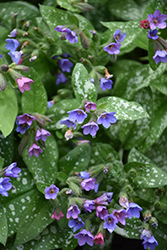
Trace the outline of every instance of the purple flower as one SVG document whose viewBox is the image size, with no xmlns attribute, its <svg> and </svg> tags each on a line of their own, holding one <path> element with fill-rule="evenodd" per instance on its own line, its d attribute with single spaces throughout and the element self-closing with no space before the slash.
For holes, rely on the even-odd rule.
<svg viewBox="0 0 167 250">
<path fill-rule="evenodd" d="M 58 72 L 57 76 L 56 85 L 59 85 L 61 83 L 66 83 L 68 79 L 67 78 L 61 71 L 60 75 Z"/>
<path fill-rule="evenodd" d="M 73 232 L 75 232 L 81 228 L 82 227 L 84 227 L 84 223 L 81 218 L 78 217 L 77 219 L 73 219 L 68 222 L 68 226 L 71 228 L 73 228 Z"/>
<path fill-rule="evenodd" d="M 24 93 L 24 90 L 29 91 L 31 88 L 30 84 L 35 82 L 33 80 L 26 77 L 21 76 L 23 77 L 19 78 L 17 78 L 17 82 L 19 89 L 21 93 Z"/>
<path fill-rule="evenodd" d="M 113 81 L 109 79 L 103 78 L 103 76 L 100 80 L 100 85 L 102 90 L 105 91 L 107 89 L 111 89 L 112 87 Z"/>
<path fill-rule="evenodd" d="M 167 52 L 164 50 L 157 50 L 154 56 L 153 55 L 153 59 L 154 59 L 156 64 L 158 64 L 160 61 L 166 63 L 167 61 Z"/>
<path fill-rule="evenodd" d="M 93 209 L 94 211 L 95 207 L 95 205 L 94 207 L 95 203 L 93 200 L 86 200 L 84 204 L 83 205 L 86 210 L 91 213 Z"/>
<path fill-rule="evenodd" d="M 31 127 L 26 123 L 22 124 L 21 123 L 20 125 L 18 120 L 16 120 L 16 124 L 19 126 L 16 128 L 16 131 L 22 134 L 24 134 L 27 130 L 28 129 Z"/>
<path fill-rule="evenodd" d="M 60 25 L 59 25 L 53 29 L 58 32 L 62 32 L 64 26 Z"/>
<path fill-rule="evenodd" d="M 125 33 L 121 33 L 121 30 L 119 29 L 117 29 L 113 36 L 116 42 L 123 42 L 123 41 L 125 38 L 127 34 Z"/>
<path fill-rule="evenodd" d="M 78 174 L 81 174 L 79 176 L 84 179 L 88 179 L 90 176 L 90 174 L 86 171 L 82 171 Z"/>
<path fill-rule="evenodd" d="M 13 52 L 14 51 L 18 48 L 20 44 L 18 40 L 16 39 L 7 39 L 5 40 L 7 43 L 5 46 L 6 49 L 12 51 Z"/>
<path fill-rule="evenodd" d="M 72 64 L 68 59 L 60 59 L 58 62 L 58 63 L 61 68 L 63 72 L 65 71 L 70 73 L 71 69 L 69 69 L 73 66 L 73 62 Z"/>
<path fill-rule="evenodd" d="M 92 78 L 90 79 L 93 84 L 94 82 L 94 78 Z"/>
<path fill-rule="evenodd" d="M 97 131 L 99 128 L 97 124 L 93 121 L 89 122 L 81 127 L 82 129 L 83 127 L 83 132 L 85 135 L 90 134 L 91 136 L 95 136 Z"/>
<path fill-rule="evenodd" d="M 63 124 L 64 124 L 68 127 L 73 127 L 75 131 L 76 127 L 76 123 L 70 120 L 68 119 L 70 118 L 66 118 L 60 121 L 61 126 Z"/>
<path fill-rule="evenodd" d="M 137 218 L 140 218 L 140 212 L 142 209 L 140 206 L 135 203 L 130 202 L 128 208 L 127 207 L 126 212 L 130 215 L 128 217 L 130 220 L 133 216 Z"/>
<path fill-rule="evenodd" d="M 16 37 L 17 33 L 17 29 L 16 28 L 12 30 L 10 34 L 10 37 Z"/>
<path fill-rule="evenodd" d="M 68 58 L 71 57 L 71 54 L 64 52 L 63 51 L 62 55 L 64 58 Z"/>
<path fill-rule="evenodd" d="M 127 197 L 124 196 L 120 197 L 119 202 L 119 203 L 122 207 L 127 208 L 129 207 L 129 202 Z"/>
<path fill-rule="evenodd" d="M 157 240 L 153 237 L 155 236 L 150 236 L 152 237 L 148 239 L 143 241 L 142 243 L 144 248 L 144 249 L 148 249 L 148 247 L 152 249 L 153 250 L 154 250 L 157 245 L 158 247 L 158 243 Z"/>
<path fill-rule="evenodd" d="M 47 109 L 51 108 L 52 107 L 54 103 L 53 102 L 55 101 L 48 101 L 47 104 Z"/>
<path fill-rule="evenodd" d="M 10 178 L 6 178 L 5 176 L 5 178 L 1 177 L 0 180 L 0 194 L 1 194 L 6 197 L 8 196 L 8 195 L 7 191 L 11 189 L 12 188 L 12 184 L 8 181 L 10 181 Z"/>
<path fill-rule="evenodd" d="M 97 198 L 96 197 L 95 203 L 99 205 L 109 205 L 107 204 L 112 202 L 111 201 L 113 194 L 112 192 L 106 192 L 108 193 L 103 193 L 103 195 Z"/>
<path fill-rule="evenodd" d="M 90 179 L 85 179 L 81 182 L 81 186 L 84 190 L 89 191 L 94 189 L 95 187 L 95 181 L 97 181 L 93 178 L 88 178 Z"/>
<path fill-rule="evenodd" d="M 29 126 L 33 123 L 31 122 L 35 120 L 35 117 L 32 116 L 26 113 L 25 114 L 18 116 L 17 117 L 18 124 L 22 124 L 27 123 Z"/>
<path fill-rule="evenodd" d="M 85 108 L 86 112 L 90 113 L 90 110 L 96 110 L 96 103 L 93 103 L 88 101 L 87 103 L 86 101 Z"/>
<path fill-rule="evenodd" d="M 31 157 L 33 155 L 37 157 L 40 155 L 38 154 L 43 152 L 43 151 L 36 143 L 32 143 L 34 144 L 30 147 L 29 148 L 28 153 L 29 151 L 29 157 Z"/>
<path fill-rule="evenodd" d="M 145 229 L 143 229 L 141 233 L 140 239 L 142 239 L 146 241 L 151 238 L 151 232 L 149 230 Z"/>
<path fill-rule="evenodd" d="M 120 52 L 119 47 L 120 49 L 121 44 L 119 43 L 110 43 L 110 44 L 104 47 L 103 49 L 109 53 L 110 54 L 119 54 Z"/>
<path fill-rule="evenodd" d="M 123 226 L 124 225 L 126 224 L 125 218 L 126 218 L 130 215 L 123 209 L 119 210 L 115 210 L 111 213 L 114 215 L 116 219 L 116 223 L 120 222 Z"/>
<path fill-rule="evenodd" d="M 115 113 L 116 112 L 109 112 L 111 113 L 104 112 L 101 114 L 100 115 L 97 121 L 98 124 L 102 124 L 105 128 L 109 128 L 111 124 L 116 123 L 117 120 L 115 116 L 114 117 Z"/>
<path fill-rule="evenodd" d="M 96 183 L 95 186 L 95 187 L 94 189 L 96 194 L 98 192 L 98 190 L 100 183 Z"/>
<path fill-rule="evenodd" d="M 66 33 L 65 38 L 71 43 L 77 43 L 78 42 L 78 38 L 75 32 L 70 30 L 69 28 L 66 28 L 67 35 Z"/>
<path fill-rule="evenodd" d="M 40 138 L 42 141 L 46 141 L 47 137 L 47 136 L 51 136 L 51 134 L 46 130 L 42 128 L 41 129 L 41 130 L 38 129 L 36 133 L 35 141 L 36 140 L 37 142 Z"/>
<path fill-rule="evenodd" d="M 16 178 L 20 176 L 18 175 L 21 171 L 21 169 L 15 166 L 18 164 L 15 162 L 11 164 L 5 169 L 5 174 L 3 175 L 7 177 L 11 177 Z"/>
<path fill-rule="evenodd" d="M 59 193 L 59 188 L 57 187 L 53 184 L 49 187 L 46 187 L 44 191 L 45 193 L 45 199 L 52 199 L 52 200 L 56 199 L 57 195 L 58 191 Z"/>
<path fill-rule="evenodd" d="M 74 110 L 66 112 L 69 114 L 69 120 L 73 122 L 77 122 L 78 124 L 82 124 L 87 116 L 87 114 L 81 109 L 76 109 Z"/>
<path fill-rule="evenodd" d="M 71 216 L 73 219 L 77 219 L 78 218 L 78 214 L 80 214 L 80 211 L 77 205 L 73 205 L 69 207 L 67 213 L 66 217 L 67 217 L 68 220 Z"/>
<path fill-rule="evenodd" d="M 147 17 L 147 18 L 150 23 L 150 27 L 152 30 L 156 29 L 157 26 L 159 28 L 162 29 L 166 28 L 166 22 L 163 22 L 167 19 L 167 15 L 163 14 L 160 14 L 162 13 L 158 10 L 157 10 L 153 13 L 155 14 L 149 14 Z"/>
<path fill-rule="evenodd" d="M 0 54 L 0 58 L 1 60 L 3 56 Z"/>
<path fill-rule="evenodd" d="M 103 220 L 104 218 L 108 213 L 107 208 L 104 206 L 97 206 L 96 209 L 96 216 Z"/>
<path fill-rule="evenodd" d="M 86 243 L 91 246 L 93 246 L 94 236 L 90 233 L 91 232 L 86 230 L 86 229 L 83 229 L 83 230 L 74 236 L 74 238 L 79 240 L 78 242 L 79 246 L 81 246 L 85 244 Z"/>
<path fill-rule="evenodd" d="M 103 228 L 106 229 L 111 233 L 113 232 L 116 226 L 116 220 L 115 216 L 111 215 L 113 214 L 109 214 L 104 217 L 105 222 L 104 223 Z"/>
<path fill-rule="evenodd" d="M 157 29 L 153 30 L 149 30 L 148 33 L 147 37 L 154 40 L 157 40 L 159 36 L 157 35 L 158 31 Z"/>
<path fill-rule="evenodd" d="M 17 64 L 19 64 L 20 58 L 21 60 L 22 52 L 18 51 L 11 51 L 7 54 L 11 56 L 12 61 L 16 63 Z"/>
</svg>

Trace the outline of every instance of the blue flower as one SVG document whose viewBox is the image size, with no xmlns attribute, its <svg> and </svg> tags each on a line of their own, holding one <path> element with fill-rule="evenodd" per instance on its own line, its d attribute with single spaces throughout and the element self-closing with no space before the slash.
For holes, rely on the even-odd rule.
<svg viewBox="0 0 167 250">
<path fill-rule="evenodd" d="M 125 38 L 127 34 L 125 33 L 121 33 L 121 30 L 119 29 L 117 29 L 113 36 L 116 42 L 123 42 L 123 41 Z"/>
<path fill-rule="evenodd" d="M 158 64 L 160 61 L 166 63 L 167 61 L 167 52 L 164 50 L 157 50 L 154 56 L 153 55 L 153 59 L 154 59 L 156 64 Z"/>
<path fill-rule="evenodd" d="M 6 49 L 12 51 L 13 52 L 14 51 L 18 48 L 20 44 L 18 40 L 16 39 L 7 39 L 5 40 L 7 43 L 5 46 Z"/>
<path fill-rule="evenodd" d="M 149 14 L 147 17 L 148 21 L 150 22 L 150 26 L 151 30 L 157 29 L 155 28 L 157 27 L 161 29 L 167 28 L 166 27 L 166 22 L 163 22 L 167 19 L 167 15 L 163 14 L 160 14 L 162 13 L 158 10 L 157 10 L 153 13 L 155 14 Z"/>
<path fill-rule="evenodd" d="M 130 202 L 128 208 L 127 207 L 126 211 L 129 215 L 128 218 L 130 219 L 134 216 L 136 218 L 140 218 L 140 212 L 142 209 L 140 206 L 135 203 Z"/>
<path fill-rule="evenodd" d="M 95 187 L 95 183 L 96 179 L 94 178 L 88 178 L 90 179 L 85 179 L 81 182 L 81 186 L 84 190 L 89 191 L 94 189 Z"/>
<path fill-rule="evenodd" d="M 94 236 L 90 233 L 91 232 L 86 230 L 86 229 L 83 229 L 83 230 L 74 236 L 74 238 L 79 240 L 78 242 L 79 246 L 82 246 L 86 243 L 91 246 L 93 246 L 94 238 Z"/>
<path fill-rule="evenodd" d="M 16 63 L 17 64 L 18 64 L 21 58 L 22 54 L 20 51 L 11 51 L 7 54 L 11 56 L 12 61 Z"/>
<path fill-rule="evenodd" d="M 121 45 L 120 43 L 110 43 L 110 44 L 104 47 L 103 50 L 104 50 L 110 54 L 119 54 L 120 52 L 119 47 L 120 49 Z"/>
<path fill-rule="evenodd" d="M 20 176 L 18 175 L 21 171 L 21 169 L 15 166 L 18 164 L 15 162 L 11 164 L 5 169 L 5 174 L 3 175 L 7 177 L 11 177 L 16 178 Z"/>
<path fill-rule="evenodd" d="M 126 224 L 125 218 L 128 218 L 129 214 L 123 209 L 119 209 L 121 210 L 115 210 L 111 213 L 115 216 L 116 220 L 116 223 L 120 222 L 123 226 L 124 225 Z"/>
<path fill-rule="evenodd" d="M 111 124 L 116 123 L 117 120 L 115 116 L 114 117 L 115 113 L 116 112 L 109 112 L 111 113 L 104 112 L 101 114 L 100 115 L 97 121 L 98 124 L 102 124 L 105 128 L 109 128 Z"/>
<path fill-rule="evenodd" d="M 70 120 L 68 119 L 70 118 L 64 118 L 64 119 L 60 121 L 61 126 L 63 124 L 64 124 L 68 127 L 73 127 L 75 131 L 76 127 L 76 123 Z"/>
<path fill-rule="evenodd" d="M 81 127 L 82 129 L 83 127 L 83 132 L 85 135 L 90 134 L 91 136 L 95 136 L 97 131 L 99 128 L 97 124 L 93 121 L 89 122 Z"/>
<path fill-rule="evenodd" d="M 88 179 L 90 176 L 90 174 L 86 171 L 81 171 L 79 174 L 80 177 L 84 179 Z"/>
<path fill-rule="evenodd" d="M 95 203 L 93 200 L 86 200 L 84 204 L 83 205 L 86 210 L 91 213 L 93 209 L 94 211 L 95 207 L 95 205 L 94 207 Z"/>
<path fill-rule="evenodd" d="M 69 114 L 69 120 L 75 122 L 79 123 L 77 124 L 82 124 L 87 116 L 87 114 L 81 109 L 76 109 L 74 110 L 66 112 Z"/>
<path fill-rule="evenodd" d="M 148 33 L 147 37 L 154 40 L 157 40 L 159 36 L 157 35 L 158 31 L 157 29 L 153 30 L 149 30 Z"/>
<path fill-rule="evenodd" d="M 28 123 L 21 124 L 20 125 L 18 120 L 16 120 L 16 124 L 19 126 L 16 128 L 16 131 L 22 134 L 24 134 L 27 130 L 28 129 L 30 128 L 30 125 L 26 124 Z"/>
<path fill-rule="evenodd" d="M 78 38 L 75 32 L 70 30 L 71 29 L 66 28 L 67 35 L 66 33 L 65 38 L 71 43 L 77 43 L 78 42 Z"/>
<path fill-rule="evenodd" d="M 45 198 L 48 199 L 54 199 L 52 200 L 56 199 L 57 195 L 58 191 L 59 193 L 59 188 L 57 187 L 53 184 L 49 187 L 46 187 L 44 191 L 45 193 Z"/>
<path fill-rule="evenodd" d="M 35 139 L 37 142 L 40 138 L 42 141 L 46 141 L 47 137 L 47 136 L 51 136 L 50 132 L 49 132 L 46 130 L 42 128 L 41 129 L 41 130 L 38 129 L 36 133 Z"/>
<path fill-rule="evenodd" d="M 64 27 L 65 26 L 59 25 L 53 29 L 58 32 L 62 32 L 62 31 Z"/>
<path fill-rule="evenodd" d="M 12 30 L 10 34 L 10 37 L 16 37 L 17 33 L 17 29 L 16 28 Z"/>
<path fill-rule="evenodd" d="M 143 229 L 141 233 L 140 239 L 147 241 L 150 237 L 151 239 L 151 232 L 149 230 L 145 229 Z"/>
<path fill-rule="evenodd" d="M 4 177 L 6 178 L 1 177 L 0 180 L 0 194 L 1 194 L 6 197 L 8 196 L 8 192 L 6 192 L 12 188 L 12 184 L 8 181 L 10 181 L 10 178 Z"/>
<path fill-rule="evenodd" d="M 105 91 L 107 89 L 111 89 L 112 88 L 112 84 L 113 84 L 112 80 L 108 79 L 102 77 L 100 80 L 100 85 L 102 90 Z"/>
<path fill-rule="evenodd" d="M 77 205 L 73 205 L 68 208 L 66 216 L 68 220 L 71 216 L 73 219 L 77 219 L 78 218 L 78 214 L 80 214 L 80 211 Z"/>
<path fill-rule="evenodd" d="M 26 113 L 22 114 L 24 115 L 17 116 L 17 120 L 15 121 L 18 121 L 18 124 L 22 124 L 26 123 L 30 126 L 35 119 L 36 118 Z"/>
<path fill-rule="evenodd" d="M 157 245 L 158 247 L 158 243 L 157 240 L 153 237 L 155 236 L 150 236 L 152 237 L 148 239 L 143 241 L 142 243 L 144 248 L 144 249 L 148 249 L 148 247 L 152 249 L 153 250 L 154 250 Z"/>
<path fill-rule="evenodd" d="M 68 226 L 71 228 L 73 228 L 73 232 L 75 232 L 81 228 L 82 227 L 84 227 L 84 223 L 81 218 L 78 217 L 77 219 L 73 219 L 68 222 Z"/>
<path fill-rule="evenodd" d="M 61 71 L 60 75 L 58 72 L 57 76 L 56 85 L 59 85 L 61 83 L 66 83 L 68 79 L 67 78 Z"/>
<path fill-rule="evenodd" d="M 110 214 L 106 215 L 104 218 L 105 222 L 104 223 L 103 228 L 106 229 L 111 233 L 113 232 L 116 226 L 116 219 L 114 215 Z"/>
<path fill-rule="evenodd" d="M 96 216 L 103 220 L 104 218 L 108 213 L 107 208 L 104 206 L 97 206 L 96 209 Z"/>
<path fill-rule="evenodd" d="M 73 62 L 72 64 L 68 59 L 60 59 L 58 62 L 58 63 L 64 73 L 65 71 L 70 73 L 71 69 L 69 69 L 73 66 Z"/>
</svg>

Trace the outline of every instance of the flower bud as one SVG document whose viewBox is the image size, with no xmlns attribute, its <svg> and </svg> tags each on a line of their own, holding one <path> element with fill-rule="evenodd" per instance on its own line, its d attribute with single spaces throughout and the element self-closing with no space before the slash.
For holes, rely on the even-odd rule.
<svg viewBox="0 0 167 250">
<path fill-rule="evenodd" d="M 6 89 L 7 85 L 7 81 L 5 76 L 1 73 L 0 74 L 0 90 L 3 91 Z"/>
<path fill-rule="evenodd" d="M 137 174 L 136 170 L 133 168 L 128 171 L 128 176 L 134 178 L 136 178 Z"/>
<path fill-rule="evenodd" d="M 90 176 L 97 176 L 98 174 L 102 173 L 105 166 L 104 164 L 99 164 L 101 165 L 92 166 L 89 171 Z"/>
<path fill-rule="evenodd" d="M 29 67 L 22 65 L 18 65 L 15 63 L 9 66 L 9 67 L 15 70 L 19 70 L 20 71 L 25 72 L 29 71 Z"/>
<path fill-rule="evenodd" d="M 85 3 L 81 2 L 79 3 L 75 3 L 71 6 L 73 6 L 77 8 L 82 11 L 86 11 L 84 12 L 91 10 L 95 9 L 94 8 L 92 5 Z"/>
<path fill-rule="evenodd" d="M 28 145 L 29 138 L 28 134 L 29 135 L 28 131 L 22 138 L 19 145 L 18 149 L 19 155 L 22 155 L 23 152 L 27 145 Z"/>
<path fill-rule="evenodd" d="M 163 209 L 164 205 L 164 204 L 159 201 L 156 201 L 154 204 L 154 209 L 157 211 L 159 211 Z"/>
<path fill-rule="evenodd" d="M 12 18 L 11 27 L 12 31 L 15 27 L 16 29 L 16 19 L 18 15 L 18 13 L 14 13 Z"/>
<path fill-rule="evenodd" d="M 9 68 L 10 67 L 6 64 L 2 64 L 4 65 L 0 65 L 0 72 L 7 72 Z"/>
<path fill-rule="evenodd" d="M 154 217 L 152 217 L 149 223 L 154 227 L 157 227 L 158 226 L 158 222 L 156 218 Z"/>
<path fill-rule="evenodd" d="M 144 222 L 148 222 L 151 218 L 152 216 L 150 211 L 148 210 L 146 210 L 143 214 L 144 218 Z"/>
<path fill-rule="evenodd" d="M 75 195 L 80 196 L 82 194 L 82 190 L 81 189 L 78 185 L 73 182 L 70 182 L 69 184 L 69 188 L 72 190 Z"/>
<path fill-rule="evenodd" d="M 51 122 L 51 120 L 46 116 L 36 113 L 34 113 L 34 117 L 36 118 L 37 122 L 39 122 L 42 126 L 46 126 L 46 122 Z"/>
<path fill-rule="evenodd" d="M 128 195 L 129 194 L 133 192 L 133 187 L 132 189 L 131 185 L 126 185 L 125 187 L 125 191 Z"/>
<path fill-rule="evenodd" d="M 82 32 L 80 34 L 81 43 L 83 47 L 83 48 L 88 49 L 90 47 L 90 43 L 86 35 Z"/>
<path fill-rule="evenodd" d="M 105 66 L 100 66 L 102 65 L 94 67 L 95 71 L 96 71 L 101 74 L 103 74 L 105 69 Z"/>
<path fill-rule="evenodd" d="M 73 138 L 73 133 L 71 129 L 70 129 L 67 131 L 66 132 L 64 136 L 67 141 Z"/>
</svg>

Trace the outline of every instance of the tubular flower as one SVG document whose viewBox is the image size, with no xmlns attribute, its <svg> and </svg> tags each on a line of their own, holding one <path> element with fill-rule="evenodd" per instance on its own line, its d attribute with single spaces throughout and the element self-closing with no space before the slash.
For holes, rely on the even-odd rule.
<svg viewBox="0 0 167 250">
<path fill-rule="evenodd" d="M 53 184 L 49 187 L 46 187 L 44 191 L 45 191 L 45 198 L 48 199 L 54 199 L 52 200 L 56 199 L 57 195 L 58 191 L 59 193 L 59 188 L 57 187 Z"/>
<path fill-rule="evenodd" d="M 95 243 L 95 245 L 99 244 L 99 242 L 102 246 L 104 243 L 104 237 L 102 233 L 100 232 L 99 231 L 98 235 L 96 235 L 94 239 Z"/>
<path fill-rule="evenodd" d="M 110 54 L 119 54 L 120 53 L 120 49 L 118 49 L 122 46 L 121 45 L 120 43 L 110 43 L 110 44 L 104 47 L 103 50 L 104 50 Z"/>
<path fill-rule="evenodd" d="M 95 136 L 97 131 L 99 128 L 97 124 L 93 121 L 89 122 L 81 127 L 82 129 L 83 127 L 83 132 L 85 135 L 90 134 L 91 136 Z"/>
<path fill-rule="evenodd" d="M 26 77 L 21 76 L 23 77 L 19 78 L 17 78 L 17 82 L 19 89 L 21 93 L 24 93 L 24 90 L 29 91 L 31 88 L 30 84 L 33 83 L 34 83 L 34 81 Z"/>
<path fill-rule="evenodd" d="M 29 157 L 31 157 L 33 155 L 37 157 L 40 155 L 38 154 L 43 152 L 43 151 L 36 143 L 32 143 L 34 144 L 29 148 L 28 153 L 29 151 Z"/>
<path fill-rule="evenodd" d="M 78 243 L 80 247 L 81 246 L 85 244 L 86 243 L 91 246 L 93 246 L 94 236 L 90 233 L 91 232 L 86 230 L 86 229 L 84 229 L 73 237 L 76 239 L 78 239 Z"/>
</svg>

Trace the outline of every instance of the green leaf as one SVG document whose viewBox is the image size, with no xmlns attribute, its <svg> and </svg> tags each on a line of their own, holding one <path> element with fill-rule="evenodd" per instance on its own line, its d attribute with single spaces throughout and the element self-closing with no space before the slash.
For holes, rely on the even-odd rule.
<svg viewBox="0 0 167 250">
<path fill-rule="evenodd" d="M 130 183 L 136 188 L 134 189 L 145 188 L 154 188 L 161 187 L 167 185 L 167 174 L 157 167 L 156 165 L 152 164 L 146 164 L 139 162 L 138 162 L 134 161 L 136 162 L 131 162 L 127 163 L 124 167 L 125 172 L 128 173 L 128 177 L 130 181 Z M 133 176 L 131 177 L 128 172 L 132 169 L 134 169 L 136 173 L 136 177 Z"/>
<path fill-rule="evenodd" d="M 150 85 L 152 86 L 165 95 L 167 95 L 167 80 L 166 75 L 162 75 L 161 78 L 158 78 L 153 81 L 152 81 Z"/>
<path fill-rule="evenodd" d="M 165 204 L 162 209 L 162 210 L 156 213 L 156 218 L 165 224 L 167 224 L 167 205 Z"/>
<path fill-rule="evenodd" d="M 159 78 L 163 74 L 166 69 L 166 65 L 165 64 L 161 64 L 155 71 L 152 70 L 149 65 L 142 65 L 142 66 L 137 68 L 125 75 L 125 77 L 120 79 L 120 80 L 115 87 L 113 91 L 113 95 L 119 96 L 123 98 L 125 98 L 129 100 L 133 98 L 134 94 L 139 90 L 143 88 L 148 86 L 150 84 L 155 80 Z"/>
<path fill-rule="evenodd" d="M 42 16 L 52 31 L 55 27 L 59 25 L 63 25 L 76 24 L 74 25 L 78 26 L 78 20 L 74 15 L 69 12 L 63 10 L 50 6 L 48 6 L 40 5 L 40 11 Z"/>
<path fill-rule="evenodd" d="M 9 29 L 8 31 L 5 27 L 1 26 L 0 27 L 1 40 L 0 47 L 0 54 L 4 55 L 7 51 L 5 47 L 6 43 L 5 40 L 7 37 L 9 33 Z M 1 2 L 0 4 L 1 6 Z M 1 12 L 1 8 L 0 10 Z"/>
<path fill-rule="evenodd" d="M 141 18 L 141 11 L 137 3 L 133 0 L 128 0 L 124 1 L 124 3 L 120 5 L 120 2 L 116 0 L 111 0 L 113 1 L 109 2 L 109 8 L 112 14 L 120 19 L 120 18 L 124 20 L 140 20 Z"/>
<path fill-rule="evenodd" d="M 90 30 L 94 30 L 94 28 L 91 22 L 83 16 L 79 14 L 74 14 L 74 16 L 78 18 L 79 24 L 79 28 L 82 30 L 86 29 Z"/>
<path fill-rule="evenodd" d="M 78 12 L 76 8 L 72 7 L 71 2 L 70 0 L 57 0 L 57 4 L 61 6 L 63 8 L 68 10 L 72 12 Z"/>
<path fill-rule="evenodd" d="M 106 103 L 106 105 L 104 108 L 104 109 L 106 112 L 110 112 L 114 111 L 116 113 L 115 115 L 118 120 L 135 120 L 147 117 L 149 117 L 147 113 L 142 107 L 139 103 L 133 102 L 129 102 L 121 98 L 111 96 L 113 97 L 105 97 L 98 100 L 97 105 L 97 109 L 100 109 L 100 105 L 104 103 Z"/>
<path fill-rule="evenodd" d="M 24 73 L 25 76 L 33 80 L 35 82 L 31 84 L 31 90 L 27 91 L 23 91 L 25 92 L 22 94 L 22 109 L 23 113 L 35 113 L 44 114 L 47 108 L 47 95 L 45 89 L 41 80 L 39 76 L 36 71 L 32 68 L 31 68 L 29 72 Z"/>
<path fill-rule="evenodd" d="M 88 143 L 84 143 L 76 147 L 63 157 L 58 161 L 58 164 L 59 170 L 63 172 L 68 175 L 72 172 L 72 173 L 77 172 L 84 171 L 87 167 L 89 163 L 90 159 L 91 149 Z"/>
<path fill-rule="evenodd" d="M 75 95 L 79 102 L 80 102 L 85 99 L 86 99 L 89 101 L 95 102 L 97 98 L 97 93 L 94 84 L 91 82 L 90 77 L 86 69 L 81 63 L 77 63 L 74 68 L 72 74 L 72 82 Z"/>
<path fill-rule="evenodd" d="M 16 118 L 18 111 L 17 99 L 15 94 L 14 90 L 9 87 L 7 87 L 4 92 L 0 91 L 0 129 L 5 137 L 6 137 L 12 132 Z"/>
<path fill-rule="evenodd" d="M 113 162 L 116 160 L 120 160 L 120 158 L 118 154 L 114 149 L 113 147 L 108 144 L 102 143 L 96 143 L 95 146 L 92 146 L 91 151 L 91 157 L 90 164 L 92 165 L 96 165 L 104 163 Z"/>
<path fill-rule="evenodd" d="M 161 11 L 161 14 L 163 14 L 162 2 L 163 1 L 159 0 L 154 1 L 156 0 L 150 0 L 147 5 L 143 14 L 142 20 L 147 19 L 148 14 L 154 14 L 154 13 L 157 9 Z"/>
<path fill-rule="evenodd" d="M 39 233 L 43 231 L 52 221 L 51 216 L 52 206 L 50 202 L 46 200 L 42 194 L 36 191 L 30 202 L 22 213 L 20 217 L 17 234 L 16 235 L 15 246 L 22 244 L 34 238 L 39 235 Z"/>
<path fill-rule="evenodd" d="M 36 181 L 37 187 L 43 194 L 45 187 L 49 186 L 55 182 L 56 178 L 57 167 L 58 151 L 57 144 L 54 137 L 53 136 L 49 136 L 46 141 L 45 143 L 46 147 L 47 148 L 43 149 L 43 153 L 39 154 L 39 157 L 34 157 L 36 156 L 29 157 L 28 148 L 26 148 L 22 155 L 23 159 L 27 166 L 29 170 L 32 174 L 35 181 Z"/>
<path fill-rule="evenodd" d="M 147 39 L 148 30 L 146 29 L 142 29 L 142 30 L 136 37 L 133 42 L 133 44 L 134 44 L 138 47 L 145 50 L 148 50 L 148 44 L 147 46 L 148 42 L 148 37 Z"/>
<path fill-rule="evenodd" d="M 53 130 L 57 129 L 61 127 L 60 123 L 59 125 L 60 119 L 61 119 L 68 116 L 67 112 L 74 109 L 78 108 L 80 104 L 77 99 L 64 99 L 54 104 L 51 108 L 46 111 L 46 114 L 48 117 L 52 122 L 48 123 L 47 128 L 51 130 Z"/>
<path fill-rule="evenodd" d="M 7 240 L 8 232 L 8 227 L 6 215 L 3 207 L 1 205 L 0 210 L 0 223 L 1 227 L 0 236 L 0 243 L 1 243 L 5 246 Z"/>
<path fill-rule="evenodd" d="M 18 1 L 11 1 L 13 2 L 8 2 L 0 3 L 0 15 L 4 25 L 5 26 L 10 30 L 12 29 L 11 25 L 13 14 L 18 13 L 18 20 L 25 19 L 25 21 L 31 20 L 31 25 L 35 24 L 35 19 L 39 14 L 38 8 L 36 6 L 26 2 Z M 4 14 L 5 12 L 5 16 Z"/>
<path fill-rule="evenodd" d="M 150 67 L 154 70 L 156 70 L 158 68 L 159 64 L 156 64 L 153 58 L 153 57 L 155 54 L 155 46 L 154 45 L 155 41 L 152 39 L 148 39 L 148 51 L 149 61 Z"/>
<path fill-rule="evenodd" d="M 28 169 L 22 169 L 21 173 L 20 173 L 18 178 L 13 178 L 12 181 L 12 185 L 13 185 L 12 189 L 8 192 L 10 196 L 6 197 L 0 196 L 0 201 L 3 205 L 6 212 L 7 221 L 8 227 L 8 237 L 14 234 L 17 230 L 20 217 L 20 216 L 33 197 L 35 190 L 34 191 L 35 186 L 32 180 L 32 175 L 26 170 Z"/>
<path fill-rule="evenodd" d="M 66 183 L 66 181 L 68 177 L 64 172 L 57 172 L 56 175 L 56 180 L 57 178 L 60 182 L 65 183 Z"/>
<path fill-rule="evenodd" d="M 5 167 L 9 165 L 12 161 L 13 155 L 13 133 L 12 133 L 5 138 L 4 138 L 3 134 L 0 133 L 0 155 L 2 158 L 4 162 Z"/>
<path fill-rule="evenodd" d="M 152 120 L 151 125 L 149 132 L 149 133 L 144 141 L 140 147 L 139 145 L 139 150 L 142 152 L 146 152 L 149 148 L 150 147 L 154 144 L 161 135 L 166 127 L 167 127 L 167 103 L 166 105 L 162 105 L 159 109 L 155 111 L 154 116 Z"/>
<path fill-rule="evenodd" d="M 132 123 L 131 121 L 121 121 L 120 134 L 121 141 L 124 142 L 124 148 L 126 149 L 130 149 L 134 147 L 136 147 L 141 144 L 146 137 L 149 132 L 151 122 L 150 118 L 143 118 L 145 119 L 140 119 Z M 151 118 L 153 111 L 153 97 L 150 88 L 144 88 L 142 89 L 136 93 L 133 99 L 134 100 L 140 104 L 146 111 L 149 115 Z"/>
<path fill-rule="evenodd" d="M 135 239 L 139 239 L 141 234 L 142 229 L 143 227 L 142 228 L 142 223 L 140 219 L 135 218 L 129 219 L 127 217 L 126 221 L 126 225 L 125 228 L 121 228 L 118 226 L 114 229 L 114 233 L 115 232 L 120 235 L 126 238 Z"/>
</svg>

